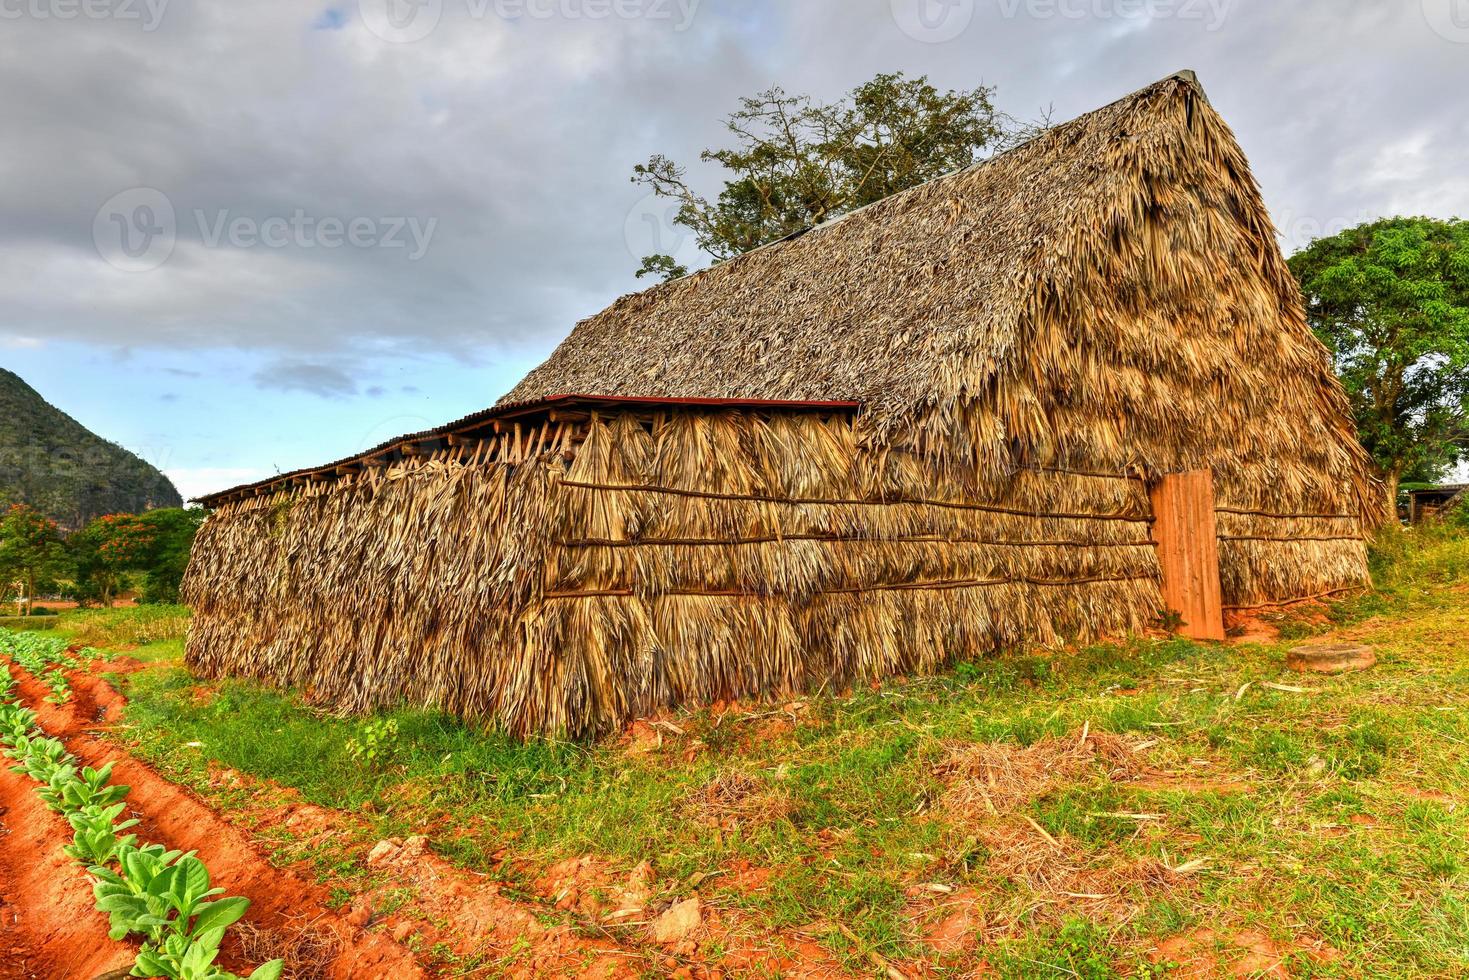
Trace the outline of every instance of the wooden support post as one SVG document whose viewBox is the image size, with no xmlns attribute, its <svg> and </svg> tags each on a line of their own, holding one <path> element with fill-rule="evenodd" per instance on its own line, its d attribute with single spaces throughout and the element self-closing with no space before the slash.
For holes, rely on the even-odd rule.
<svg viewBox="0 0 1469 980">
<path fill-rule="evenodd" d="M 1192 639 L 1221 640 L 1225 638 L 1222 611 L 1222 595 L 1212 474 L 1208 469 L 1164 476 L 1151 489 L 1155 537 L 1162 572 L 1163 596 L 1166 607 L 1182 616 L 1181 634 Z"/>
</svg>

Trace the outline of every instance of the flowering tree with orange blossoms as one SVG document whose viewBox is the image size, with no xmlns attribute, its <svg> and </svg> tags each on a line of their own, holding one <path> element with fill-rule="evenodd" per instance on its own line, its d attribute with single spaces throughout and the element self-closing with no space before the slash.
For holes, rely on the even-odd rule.
<svg viewBox="0 0 1469 980">
<path fill-rule="evenodd" d="M 98 517 L 72 536 L 70 542 L 76 559 L 78 585 L 104 605 L 110 607 L 121 589 L 126 571 L 141 567 L 151 553 L 156 533 L 154 528 L 136 515 L 116 514 Z"/>
</svg>

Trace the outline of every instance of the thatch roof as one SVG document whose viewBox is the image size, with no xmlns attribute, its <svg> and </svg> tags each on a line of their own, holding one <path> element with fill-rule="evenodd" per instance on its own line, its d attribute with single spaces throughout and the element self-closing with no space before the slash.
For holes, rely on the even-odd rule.
<svg viewBox="0 0 1469 980">
<path fill-rule="evenodd" d="M 1297 497 L 1320 496 L 1319 482 L 1348 483 L 1367 502 L 1365 464 L 1325 351 L 1312 334 L 1247 161 L 1191 72 L 1181 72 L 992 158 L 706 270 L 619 300 L 578 327 L 493 409 L 428 432 L 402 437 L 355 457 L 213 495 L 205 503 L 341 476 L 364 463 L 390 463 L 437 437 L 466 435 L 509 413 L 569 396 L 653 401 L 714 399 L 729 405 L 854 404 L 864 445 L 895 444 L 980 475 L 1002 478 L 1018 465 L 1065 465 L 1160 472 L 1207 466 L 1222 472 L 1244 460 L 1269 457 L 1301 472 L 1276 474 Z"/>
<path fill-rule="evenodd" d="M 1077 255 L 1077 234 L 1104 235 L 1122 226 L 1127 216 L 1100 214 L 1138 174 L 1118 149 L 1176 142 L 1194 112 L 1212 113 L 1192 72 L 1182 72 L 1065 124 L 999 156 L 895 195 L 807 232 L 621 300 L 579 325 L 564 343 L 505 397 L 515 402 L 567 391 L 649 396 L 716 395 L 729 398 L 852 399 L 864 402 L 866 421 L 880 426 L 909 419 L 914 409 L 960 397 L 998 370 L 1015 349 L 1018 327 L 1043 278 L 1068 279 L 1068 256 Z M 1240 155 L 1242 193 L 1256 194 Z"/>
<path fill-rule="evenodd" d="M 652 398 L 586 395 L 567 393 L 526 401 L 503 400 L 495 406 L 431 429 L 396 436 L 364 451 L 323 464 L 304 467 L 194 498 L 193 502 L 212 508 L 235 498 L 255 496 L 298 483 L 327 482 L 367 465 L 389 465 L 423 452 L 437 450 L 457 437 L 490 438 L 503 427 L 522 419 L 533 420 L 559 410 L 590 410 L 613 411 L 631 408 L 659 409 L 675 406 L 713 410 L 740 409 L 774 411 L 854 411 L 861 405 L 854 401 L 749 400 L 713 398 Z"/>
</svg>

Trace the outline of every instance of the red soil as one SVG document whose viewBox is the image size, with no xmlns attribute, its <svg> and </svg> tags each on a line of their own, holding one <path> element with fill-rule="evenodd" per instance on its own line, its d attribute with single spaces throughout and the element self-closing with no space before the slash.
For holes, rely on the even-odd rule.
<svg viewBox="0 0 1469 980">
<path fill-rule="evenodd" d="M 1181 978 L 1243 977 L 1287 979 L 1294 976 L 1287 963 L 1297 953 L 1314 964 L 1329 964 L 1340 958 L 1340 953 L 1324 942 L 1311 936 L 1298 936 L 1287 942 L 1277 941 L 1261 932 L 1249 930 L 1223 936 L 1208 928 L 1201 928 L 1191 932 L 1174 936 L 1160 942 L 1149 957 L 1156 964 L 1174 963 L 1171 975 Z"/>
<path fill-rule="evenodd" d="M 1233 645 L 1251 644 L 1271 644 L 1279 639 L 1279 631 L 1275 624 L 1263 617 L 1260 610 L 1241 610 L 1226 613 L 1225 618 L 1226 632 Z"/>
<path fill-rule="evenodd" d="M 108 717 L 124 700 L 104 682 L 80 672 L 72 674 L 73 699 L 59 707 L 42 701 L 48 689 L 24 672 L 12 666 L 21 698 L 37 713 L 40 725 L 52 736 L 62 739 L 83 764 L 97 767 L 114 762 L 113 782 L 129 785 L 129 814 L 143 821 L 132 831 L 143 839 L 177 849 L 196 850 L 219 887 L 252 900 L 246 920 L 261 929 L 287 936 L 299 935 L 305 922 L 312 931 L 333 936 L 340 951 L 325 971 L 327 977 L 423 977 L 411 953 L 387 938 L 366 932 L 327 908 L 327 893 L 292 874 L 273 867 L 245 834 L 222 819 L 202 801 L 114 746 L 89 734 L 91 725 Z M 57 882 L 75 882 L 85 904 L 85 917 L 62 912 L 48 901 L 32 907 L 58 923 L 98 920 L 83 874 L 73 863 L 48 871 L 47 877 Z M 49 853 L 45 842 L 38 840 L 16 848 L 7 843 L 6 852 L 28 862 L 37 853 Z M 240 952 L 227 940 L 223 958 L 242 967 Z M 75 977 L 94 975 L 74 970 L 61 975 Z M 80 942 L 79 949 L 93 948 Z"/>
<path fill-rule="evenodd" d="M 417 935 L 426 948 L 443 942 L 462 955 L 489 955 L 502 961 L 504 977 L 585 977 L 603 980 L 630 980 L 641 975 L 642 960 L 638 953 L 625 950 L 610 938 L 594 939 L 579 936 L 570 924 L 544 925 L 533 913 L 547 910 L 518 902 L 504 895 L 499 884 L 454 867 L 428 849 L 425 837 L 412 838 L 379 842 L 365 859 L 368 866 L 391 877 L 391 883 L 375 892 L 360 895 L 353 905 L 353 913 L 371 921 L 375 906 L 387 898 L 393 887 L 412 887 L 415 917 L 389 916 L 382 920 L 394 936 Z M 583 927 L 597 928 L 595 920 L 587 919 Z"/>
<path fill-rule="evenodd" d="M 0 877 L 0 979 L 25 978 L 64 980 L 95 977 L 110 970 L 130 968 L 137 951 L 134 947 L 107 939 L 107 917 L 95 911 L 90 886 L 80 868 L 60 849 L 73 835 L 63 818 L 49 810 L 35 792 L 35 782 L 0 765 Z"/>
<path fill-rule="evenodd" d="M 623 980 L 642 975 L 650 956 L 675 955 L 674 966 L 683 960 L 682 951 L 637 939 L 626 945 L 613 936 L 614 927 L 628 923 L 562 902 L 580 921 L 557 925 L 541 921 L 551 905 L 512 899 L 496 882 L 454 867 L 427 849 L 425 838 L 380 843 L 363 859 L 388 880 L 357 896 L 342 914 L 326 909 L 326 891 L 268 863 L 246 834 L 185 789 L 173 784 L 117 746 L 94 735 L 95 724 L 117 721 L 126 699 L 105 682 L 81 670 L 70 675 L 73 697 L 61 707 L 42 701 L 49 690 L 24 672 L 13 668 L 20 696 L 37 712 L 40 724 L 88 765 L 114 764 L 113 781 L 129 785 L 130 814 L 143 820 L 134 833 L 167 846 L 197 851 L 220 886 L 252 900 L 246 922 L 270 933 L 287 937 L 304 922 L 336 938 L 339 953 L 324 975 L 332 977 L 421 977 L 425 974 L 401 943 L 414 936 L 422 949 L 444 946 L 463 956 L 501 958 L 504 975 L 514 977 L 594 977 Z M 282 826 L 301 839 L 360 830 L 355 815 L 295 802 L 261 817 L 261 827 Z M 391 902 L 393 889 L 407 886 L 413 891 L 412 912 L 379 914 L 376 909 Z M 556 884 L 556 889 L 579 893 L 593 862 L 585 861 L 581 874 Z M 648 898 L 642 884 L 632 879 L 625 897 L 629 906 Z M 231 966 L 246 968 L 236 945 L 226 941 Z M 549 897 L 551 880 L 538 890 Z M 718 976 L 697 969 L 689 975 Z"/>
</svg>

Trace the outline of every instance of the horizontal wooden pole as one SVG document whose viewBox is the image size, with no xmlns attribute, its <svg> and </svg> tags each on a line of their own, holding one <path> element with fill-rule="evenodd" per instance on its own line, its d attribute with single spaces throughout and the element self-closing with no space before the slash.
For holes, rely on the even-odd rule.
<svg viewBox="0 0 1469 980">
<path fill-rule="evenodd" d="M 853 594 L 878 591 L 950 591 L 960 589 L 1020 584 L 1048 587 L 1068 587 L 1100 583 L 1139 581 L 1158 581 L 1155 575 L 1145 574 L 1126 576 L 1102 576 L 1063 580 L 1022 577 L 981 580 L 954 580 L 937 582 L 891 583 L 818 590 L 811 594 Z M 787 598 L 786 593 L 740 591 L 682 590 L 669 589 L 650 592 L 650 597 L 673 596 L 750 598 Z M 599 597 L 632 597 L 637 593 L 631 589 L 607 589 L 558 592 L 547 592 L 544 599 L 569 599 Z"/>
<path fill-rule="evenodd" d="M 1152 517 L 1145 515 L 1077 513 L 1041 513 L 1023 509 L 971 502 L 946 501 L 920 498 L 892 498 L 880 500 L 811 498 L 789 498 L 758 494 L 725 493 L 691 490 L 650 485 L 610 485 L 568 480 L 561 480 L 559 485 L 582 489 L 608 491 L 655 493 L 716 500 L 740 500 L 801 506 L 810 505 L 884 506 L 913 505 L 1001 514 L 1042 519 L 1112 521 L 1138 523 L 1151 523 Z"/>
<path fill-rule="evenodd" d="M 1149 539 L 1121 542 L 1100 542 L 1080 540 L 1044 540 L 1032 541 L 987 539 L 925 535 L 879 537 L 875 536 L 844 536 L 813 534 L 772 535 L 727 539 L 711 538 L 574 539 L 555 542 L 561 547 L 576 548 L 627 548 L 647 546 L 731 546 L 779 543 L 790 541 L 867 544 L 902 543 L 972 544 L 976 545 L 1010 547 L 1081 547 L 1094 548 L 1149 547 L 1156 546 L 1156 541 Z"/>
</svg>

